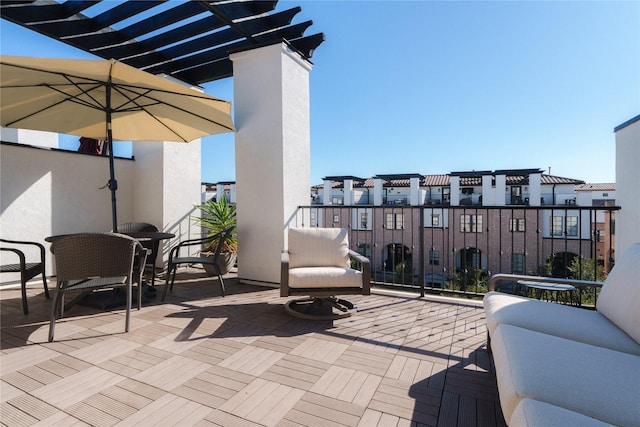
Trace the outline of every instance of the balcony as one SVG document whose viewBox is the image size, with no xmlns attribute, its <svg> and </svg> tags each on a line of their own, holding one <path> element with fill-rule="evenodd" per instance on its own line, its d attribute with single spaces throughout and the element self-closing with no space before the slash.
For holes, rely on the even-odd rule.
<svg viewBox="0 0 640 427">
<path fill-rule="evenodd" d="M 354 317 L 328 322 L 311 322 L 287 316 L 277 290 L 241 284 L 230 275 L 226 280 L 228 294 L 224 299 L 199 270 L 183 270 L 165 304 L 153 301 L 132 312 L 132 330 L 123 334 L 123 311 L 101 312 L 75 305 L 56 326 L 56 342 L 46 343 L 51 300 L 46 300 L 38 287 L 29 288 L 30 315 L 22 316 L 19 290 L 0 291 L 2 330 L 2 396 L 1 417 L 8 425 L 40 425 L 84 423 L 91 425 L 182 425 L 302 426 L 463 425 L 505 426 L 499 405 L 495 374 L 486 346 L 485 315 L 480 302 L 376 290 L 371 296 L 353 298 L 360 310 Z"/>
<path fill-rule="evenodd" d="M 300 207 L 295 226 L 343 227 L 351 230 L 350 241 L 353 249 L 370 258 L 372 265 L 372 280 L 376 285 L 424 293 L 428 291 L 446 294 L 463 294 L 480 298 L 487 290 L 488 275 L 499 273 L 540 275 L 585 280 L 603 279 L 613 265 L 615 254 L 615 214 L 620 207 L 588 207 L 563 204 L 564 205 L 487 207 L 477 206 L 350 206 Z"/>
</svg>

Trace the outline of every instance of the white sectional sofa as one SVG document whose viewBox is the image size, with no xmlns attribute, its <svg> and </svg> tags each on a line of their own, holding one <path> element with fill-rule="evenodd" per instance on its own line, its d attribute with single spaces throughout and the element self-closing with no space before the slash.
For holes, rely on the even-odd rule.
<svg viewBox="0 0 640 427">
<path fill-rule="evenodd" d="M 492 289 L 499 280 L 519 279 L 526 276 L 496 275 L 490 281 L 490 290 L 484 298 L 484 304 L 491 350 L 494 358 L 501 405 L 508 426 L 640 426 L 640 243 L 635 243 L 621 255 L 603 285 L 594 311 L 496 292 Z M 593 282 L 571 282 L 575 285 L 593 285 Z"/>
</svg>

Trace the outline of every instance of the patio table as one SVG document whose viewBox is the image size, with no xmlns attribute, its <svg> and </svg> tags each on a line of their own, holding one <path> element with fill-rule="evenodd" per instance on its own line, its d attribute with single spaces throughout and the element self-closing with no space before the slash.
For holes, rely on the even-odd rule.
<svg viewBox="0 0 640 427">
<path fill-rule="evenodd" d="M 150 258 L 153 262 L 151 285 L 152 288 L 151 292 L 155 292 L 155 277 L 156 273 L 155 268 L 155 262 L 157 257 L 159 246 L 160 241 L 170 239 L 175 237 L 175 234 L 171 233 L 161 232 L 123 232 L 120 233 L 129 236 L 141 242 L 145 242 L 152 241 L 152 251 L 150 255 Z"/>
<path fill-rule="evenodd" d="M 523 280 L 519 280 L 517 283 L 528 291 L 532 295 L 539 299 L 543 298 L 548 301 L 568 303 L 571 305 L 579 305 L 579 301 L 575 296 L 576 288 L 572 285 L 556 283 L 542 282 Z"/>
</svg>

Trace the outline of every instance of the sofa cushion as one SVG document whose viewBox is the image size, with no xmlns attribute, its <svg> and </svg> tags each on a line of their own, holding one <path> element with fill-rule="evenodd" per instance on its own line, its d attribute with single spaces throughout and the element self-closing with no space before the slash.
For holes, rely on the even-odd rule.
<svg viewBox="0 0 640 427">
<path fill-rule="evenodd" d="M 499 324 L 508 324 L 577 341 L 633 354 L 640 356 L 640 345 L 614 324 L 601 314 L 595 311 L 557 304 L 496 292 L 488 292 L 483 299 L 489 333 L 492 334 Z"/>
<path fill-rule="evenodd" d="M 302 267 L 289 269 L 289 286 L 292 288 L 329 288 L 362 287 L 363 283 L 362 272 L 353 269 L 336 267 Z"/>
<path fill-rule="evenodd" d="M 350 266 L 348 251 L 349 249 L 347 229 L 341 228 L 290 228 L 288 234 L 289 268 L 306 267 L 331 266 L 344 268 Z"/>
<path fill-rule="evenodd" d="M 640 407 L 637 400 L 640 395 L 640 357 L 533 331 L 510 325 L 501 324 L 493 332 L 491 344 L 494 358 L 501 405 L 507 424 L 521 400 L 528 398 L 552 404 L 609 423 L 622 426 L 637 426 L 640 419 Z"/>
<path fill-rule="evenodd" d="M 615 265 L 605 281 L 596 304 L 597 310 L 633 338 L 636 342 L 640 343 L 640 242 L 632 245 L 623 252 L 616 260 Z"/>
<path fill-rule="evenodd" d="M 567 409 L 536 400 L 525 398 L 518 404 L 511 417 L 510 422 L 511 426 L 521 426 L 526 427 L 530 426 L 561 427 L 573 426 L 588 427 L 605 427 L 613 425 Z"/>
</svg>

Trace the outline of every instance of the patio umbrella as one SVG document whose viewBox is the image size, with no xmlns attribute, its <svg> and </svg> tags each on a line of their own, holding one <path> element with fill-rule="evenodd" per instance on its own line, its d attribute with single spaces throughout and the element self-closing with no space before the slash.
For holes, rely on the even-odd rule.
<svg viewBox="0 0 640 427">
<path fill-rule="evenodd" d="M 182 85 L 131 67 L 115 60 L 77 60 L 7 56 L 1 55 L 0 60 L 0 126 L 53 132 L 106 140 L 109 154 L 110 172 L 109 187 L 111 191 L 113 228 L 117 230 L 116 190 L 112 144 L 114 140 L 137 141 L 161 141 L 188 142 L 207 135 L 235 131 L 230 115 L 231 107 L 230 102 L 213 97 Z"/>
</svg>

